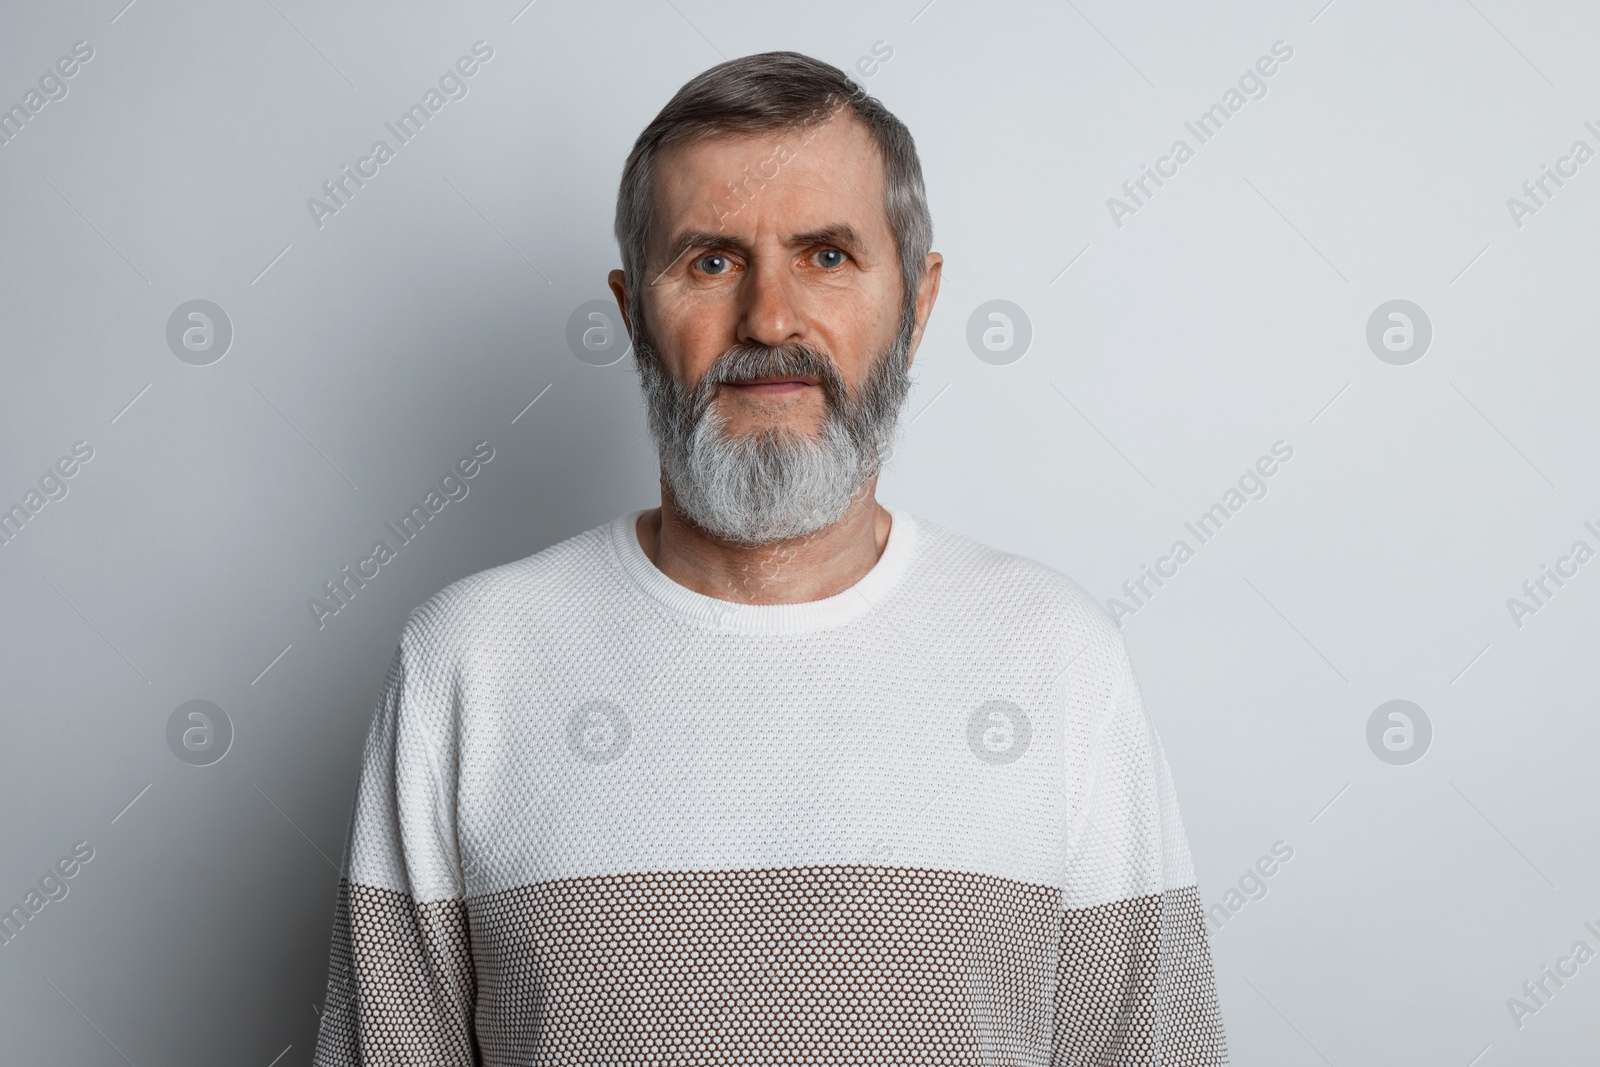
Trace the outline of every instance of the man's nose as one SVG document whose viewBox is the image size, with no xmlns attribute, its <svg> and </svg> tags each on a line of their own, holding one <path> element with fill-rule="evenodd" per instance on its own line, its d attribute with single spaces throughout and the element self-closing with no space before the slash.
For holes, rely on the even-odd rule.
<svg viewBox="0 0 1600 1067">
<path fill-rule="evenodd" d="M 804 313 L 797 289 L 797 283 L 784 264 L 758 260 L 746 275 L 737 337 L 743 343 L 778 347 L 799 342 L 805 335 Z"/>
</svg>

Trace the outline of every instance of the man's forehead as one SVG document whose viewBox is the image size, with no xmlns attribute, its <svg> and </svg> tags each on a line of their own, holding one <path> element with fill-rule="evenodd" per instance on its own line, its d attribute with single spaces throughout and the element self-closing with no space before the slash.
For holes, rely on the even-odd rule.
<svg viewBox="0 0 1600 1067">
<path fill-rule="evenodd" d="M 666 240 L 687 229 L 750 234 L 769 229 L 785 234 L 805 232 L 844 221 L 866 239 L 876 236 L 884 202 L 884 166 L 876 141 L 865 124 L 847 110 L 807 127 L 751 133 L 725 133 L 665 149 L 657 164 L 657 239 Z"/>
</svg>

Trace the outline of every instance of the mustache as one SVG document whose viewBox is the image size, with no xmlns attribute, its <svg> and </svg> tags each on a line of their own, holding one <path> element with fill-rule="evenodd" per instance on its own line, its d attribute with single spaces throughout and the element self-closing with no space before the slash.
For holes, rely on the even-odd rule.
<svg viewBox="0 0 1600 1067">
<path fill-rule="evenodd" d="M 791 345 L 773 346 L 742 344 L 731 347 L 716 359 L 703 375 L 689 397 L 691 409 L 697 418 L 711 402 L 719 385 L 732 381 L 787 376 L 808 376 L 817 378 L 830 407 L 837 410 L 847 400 L 847 388 L 835 362 L 827 353 L 814 345 L 800 343 Z"/>
</svg>

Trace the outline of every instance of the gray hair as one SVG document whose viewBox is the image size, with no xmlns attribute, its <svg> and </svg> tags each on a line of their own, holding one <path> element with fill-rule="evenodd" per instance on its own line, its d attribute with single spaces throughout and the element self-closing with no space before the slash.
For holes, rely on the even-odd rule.
<svg viewBox="0 0 1600 1067">
<path fill-rule="evenodd" d="M 740 57 L 709 68 L 682 86 L 637 138 L 624 166 L 618 195 L 614 229 L 623 262 L 630 315 L 637 330 L 642 329 L 647 251 L 655 216 L 653 180 L 655 156 L 666 146 L 697 141 L 719 134 L 805 129 L 822 124 L 845 106 L 868 127 L 880 150 L 885 168 L 885 213 L 896 243 L 904 293 L 900 329 L 908 329 L 914 317 L 916 296 L 932 241 L 932 226 L 920 164 L 912 136 L 904 124 L 839 68 L 796 52 L 776 51 Z"/>
</svg>

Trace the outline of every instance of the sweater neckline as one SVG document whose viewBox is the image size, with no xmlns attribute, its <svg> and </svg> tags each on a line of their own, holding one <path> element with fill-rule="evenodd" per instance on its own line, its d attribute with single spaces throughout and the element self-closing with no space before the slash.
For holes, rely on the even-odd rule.
<svg viewBox="0 0 1600 1067">
<path fill-rule="evenodd" d="M 810 632 L 840 626 L 876 609 L 904 576 L 914 555 L 918 527 L 912 514 L 880 500 L 893 519 L 885 547 L 872 568 L 851 586 L 835 595 L 812 601 L 781 604 L 746 604 L 705 595 L 681 585 L 655 566 L 638 540 L 637 521 L 649 508 L 639 508 L 612 521 L 610 541 L 621 567 L 640 591 L 668 608 L 699 623 L 723 631 L 774 634 Z"/>
</svg>

